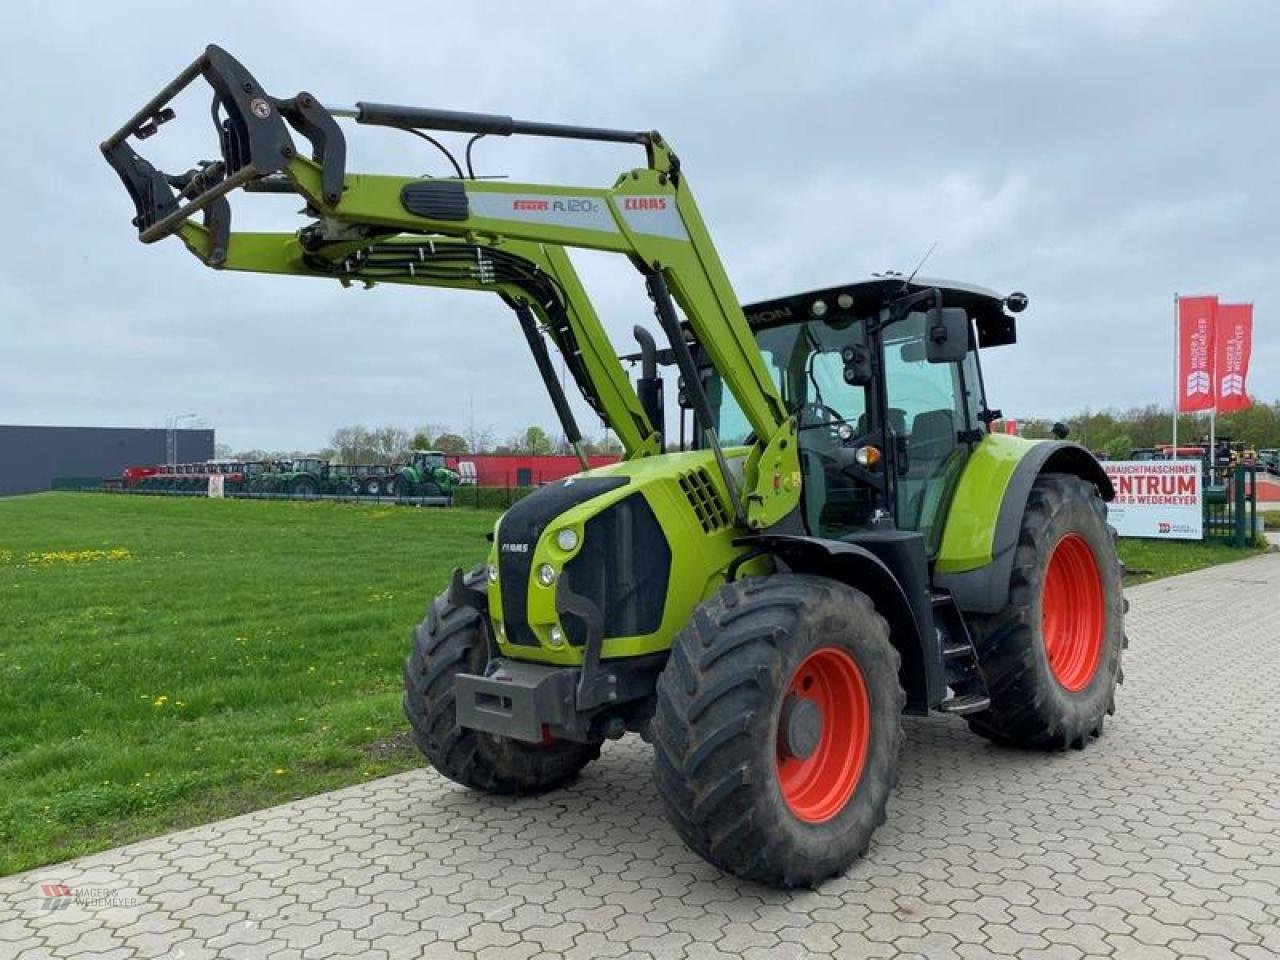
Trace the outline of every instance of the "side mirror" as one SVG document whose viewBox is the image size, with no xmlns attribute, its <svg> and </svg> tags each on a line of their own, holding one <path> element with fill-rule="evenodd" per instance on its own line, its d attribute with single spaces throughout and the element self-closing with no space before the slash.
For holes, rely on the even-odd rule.
<svg viewBox="0 0 1280 960">
<path fill-rule="evenodd" d="M 929 363 L 951 363 L 963 360 L 970 348 L 970 326 L 967 312 L 961 308 L 933 308 L 928 311 L 925 335 L 926 358 Z"/>
<path fill-rule="evenodd" d="M 872 383 L 873 375 L 870 352 L 865 346 L 858 344 L 851 344 L 842 348 L 841 357 L 844 363 L 843 378 L 848 385 L 859 387 L 864 387 Z"/>
</svg>

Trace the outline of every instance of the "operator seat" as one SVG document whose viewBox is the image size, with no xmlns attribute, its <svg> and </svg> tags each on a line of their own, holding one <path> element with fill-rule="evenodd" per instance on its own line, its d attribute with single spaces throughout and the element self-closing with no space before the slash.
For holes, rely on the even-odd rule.
<svg viewBox="0 0 1280 960">
<path fill-rule="evenodd" d="M 949 472 L 948 461 L 958 449 L 954 411 L 946 408 L 922 412 L 914 418 L 907 442 L 908 458 L 908 472 L 902 480 L 903 524 L 926 534 L 926 539 L 937 513 L 938 505 L 947 485 Z"/>
<path fill-rule="evenodd" d="M 890 407 L 887 412 L 889 429 L 897 436 L 904 436 L 906 432 L 906 413 L 904 409 Z M 868 415 L 864 413 L 859 416 L 856 425 L 856 436 L 862 436 L 868 431 Z"/>
<path fill-rule="evenodd" d="M 938 409 L 923 412 L 915 417 L 908 440 L 909 466 L 912 473 L 923 471 L 925 477 L 935 472 L 937 466 L 955 447 L 957 442 L 954 411 L 947 409 Z"/>
</svg>

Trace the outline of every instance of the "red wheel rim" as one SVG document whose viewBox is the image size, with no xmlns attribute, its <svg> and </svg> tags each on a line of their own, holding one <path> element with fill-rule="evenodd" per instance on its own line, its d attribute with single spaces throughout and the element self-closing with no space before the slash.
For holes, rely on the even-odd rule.
<svg viewBox="0 0 1280 960">
<path fill-rule="evenodd" d="M 794 697 L 812 701 L 821 717 L 821 732 L 815 748 L 805 757 L 791 753 L 780 715 L 776 752 L 776 771 L 784 801 L 797 819 L 809 823 L 822 823 L 835 817 L 846 805 L 855 790 L 865 763 L 870 739 L 870 697 L 861 671 L 851 654 L 840 648 L 828 646 L 813 651 L 798 666 L 787 687 L 784 703 Z"/>
<path fill-rule="evenodd" d="M 1042 633 L 1049 666 L 1057 682 L 1067 691 L 1076 692 L 1086 687 L 1096 673 L 1101 653 L 1105 619 L 1104 601 L 1101 578 L 1093 552 L 1082 536 L 1071 533 L 1062 537 L 1053 548 L 1045 575 L 1042 600 Z"/>
</svg>

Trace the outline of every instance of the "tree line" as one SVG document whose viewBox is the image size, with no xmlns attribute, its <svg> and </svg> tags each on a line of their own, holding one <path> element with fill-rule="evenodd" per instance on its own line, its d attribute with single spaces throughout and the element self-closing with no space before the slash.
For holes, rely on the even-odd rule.
<svg viewBox="0 0 1280 960">
<path fill-rule="evenodd" d="M 573 453 L 572 448 L 563 437 L 553 435 L 541 426 L 532 425 L 502 441 L 495 441 L 492 430 L 458 431 L 442 425 L 427 424 L 411 430 L 393 426 L 370 426 L 357 424 L 341 427 L 333 431 L 326 446 L 313 450 L 274 450 L 252 449 L 235 452 L 228 445 L 218 444 L 217 455 L 220 459 L 234 459 L 248 462 L 307 457 L 316 457 L 346 464 L 391 464 L 407 462 L 413 450 L 438 450 L 446 454 L 547 455 Z M 621 455 L 622 448 L 616 437 L 607 433 L 599 438 L 584 439 L 583 446 L 588 455 Z"/>
<path fill-rule="evenodd" d="M 547 455 L 573 453 L 566 440 L 535 424 L 501 441 L 495 441 L 492 430 L 462 431 L 428 423 L 412 431 L 397 427 L 356 425 L 340 427 L 331 434 L 328 445 L 318 450 L 271 451 L 256 449 L 232 453 L 228 446 L 219 444 L 218 457 L 250 461 L 264 461 L 312 456 L 350 464 L 390 464 L 406 462 L 413 449 L 434 449 L 449 454 Z M 1124 410 L 1105 409 L 1096 411 L 1088 409 L 1061 419 L 1070 429 L 1069 439 L 1117 460 L 1127 458 L 1132 450 L 1171 443 L 1171 409 L 1156 404 Z M 1280 401 L 1269 403 L 1256 402 L 1250 409 L 1223 414 L 1217 418 L 1217 435 L 1257 449 L 1280 448 Z M 1209 415 L 1186 414 L 1179 416 L 1179 444 L 1208 440 Z M 1030 438 L 1051 438 L 1054 420 L 1039 418 L 1017 418 L 1020 435 Z M 612 433 L 583 442 L 587 453 L 620 455 L 623 449 Z"/>
<path fill-rule="evenodd" d="M 1157 404 L 1123 410 L 1085 410 L 1062 420 L 1070 429 L 1069 439 L 1095 451 L 1104 452 L 1112 459 L 1127 459 L 1132 450 L 1172 443 L 1171 409 Z M 1240 442 L 1257 450 L 1280 447 L 1280 401 L 1269 403 L 1256 402 L 1250 409 L 1221 414 L 1217 419 L 1216 434 L 1218 438 Z M 1209 416 L 1205 414 L 1181 414 L 1178 419 L 1178 441 L 1180 445 L 1207 441 L 1209 436 Z M 1036 418 L 1022 419 L 1017 419 L 1020 435 L 1031 438 L 1047 438 L 1052 436 L 1053 420 Z"/>
</svg>

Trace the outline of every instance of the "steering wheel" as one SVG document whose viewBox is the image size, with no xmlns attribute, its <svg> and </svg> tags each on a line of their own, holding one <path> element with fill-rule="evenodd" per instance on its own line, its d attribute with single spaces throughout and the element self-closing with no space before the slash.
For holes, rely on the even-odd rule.
<svg viewBox="0 0 1280 960">
<path fill-rule="evenodd" d="M 798 430 L 803 431 L 827 426 L 830 432 L 830 438 L 833 442 L 842 443 L 836 433 L 837 428 L 846 421 L 835 409 L 817 401 L 806 401 L 793 410 L 793 415 L 797 418 Z M 754 431 L 750 431 L 742 441 L 746 444 L 754 444 L 758 439 Z"/>
</svg>

